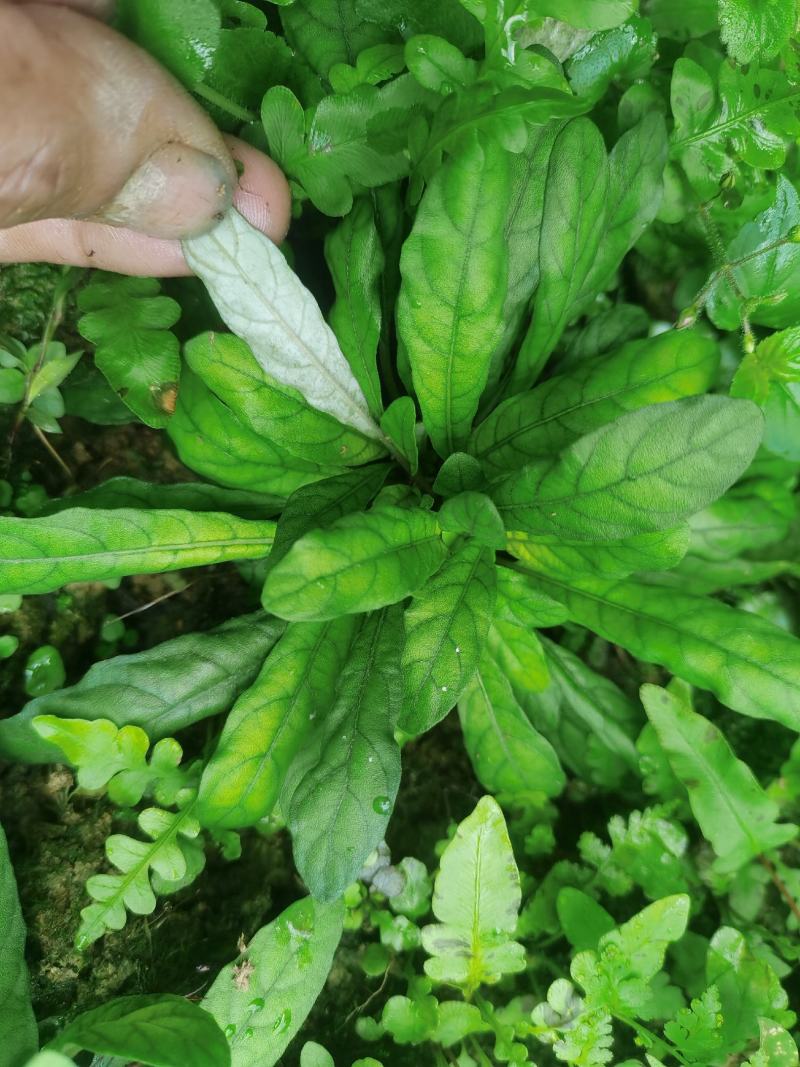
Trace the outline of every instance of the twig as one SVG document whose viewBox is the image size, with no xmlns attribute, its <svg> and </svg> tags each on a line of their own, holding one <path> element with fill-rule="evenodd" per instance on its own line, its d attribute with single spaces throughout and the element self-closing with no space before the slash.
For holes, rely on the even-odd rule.
<svg viewBox="0 0 800 1067">
<path fill-rule="evenodd" d="M 386 986 L 394 962 L 393 958 L 389 963 L 384 972 L 382 980 L 378 988 L 373 991 L 366 1000 L 351 1011 L 337 1029 L 337 1031 L 342 1029 L 355 1017 L 363 1013 L 373 1000 L 377 998 L 382 993 Z"/>
<path fill-rule="evenodd" d="M 128 618 L 143 612 L 170 598 L 183 593 L 196 583 L 201 579 L 196 579 L 179 588 L 175 589 L 163 594 L 147 603 L 117 617 L 110 621 L 115 622 L 123 621 Z"/>
<path fill-rule="evenodd" d="M 773 883 L 795 917 L 800 921 L 800 906 L 794 898 L 773 863 L 763 854 L 758 857 L 760 862 L 768 872 Z"/>
<path fill-rule="evenodd" d="M 71 470 L 52 445 L 47 437 L 43 432 L 40 427 L 33 425 L 34 433 L 48 452 L 66 474 L 69 479 L 73 481 L 73 474 Z"/>
</svg>

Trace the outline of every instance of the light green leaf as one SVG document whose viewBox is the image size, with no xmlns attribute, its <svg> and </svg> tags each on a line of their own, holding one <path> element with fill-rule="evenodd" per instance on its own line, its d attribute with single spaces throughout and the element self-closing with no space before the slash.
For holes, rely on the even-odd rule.
<svg viewBox="0 0 800 1067">
<path fill-rule="evenodd" d="M 138 508 L 161 510 L 166 504 L 171 508 L 198 512 L 211 511 L 224 511 L 246 519 L 272 518 L 279 512 L 283 503 L 282 498 L 243 490 L 227 489 L 198 481 L 169 483 L 167 494 L 164 483 L 149 482 L 126 476 L 116 476 L 91 488 L 69 496 L 47 500 L 33 517 L 49 515 L 75 507 L 99 509 Z"/>
<path fill-rule="evenodd" d="M 779 170 L 784 162 L 788 145 L 800 132 L 797 104 L 800 90 L 785 73 L 753 64 L 743 68 L 721 59 L 715 76 L 693 59 L 686 56 L 678 59 L 672 69 L 671 102 L 675 125 L 672 135 L 671 156 L 680 162 L 694 188 L 703 197 L 716 195 L 721 176 L 736 168 L 738 160 L 754 168 Z"/>
<path fill-rule="evenodd" d="M 539 793 L 550 797 L 558 795 L 564 787 L 566 780 L 557 756 L 551 745 L 533 726 L 516 700 L 509 682 L 492 657 L 485 655 L 473 679 L 468 686 L 458 705 L 465 746 L 479 781 L 488 790 L 521 802 L 524 797 Z"/>
<path fill-rule="evenodd" d="M 513 622 L 495 618 L 489 631 L 487 647 L 490 655 L 510 683 L 521 705 L 528 693 L 541 691 L 549 684 L 549 672 L 540 640 L 537 631 L 521 627 Z"/>
<path fill-rule="evenodd" d="M 523 946 L 513 940 L 521 898 L 519 875 L 502 812 L 494 800 L 487 796 L 481 799 L 472 814 L 462 821 L 442 856 L 433 896 L 433 913 L 440 923 L 424 927 L 422 933 L 423 945 L 432 958 L 425 961 L 425 971 L 434 980 L 462 987 L 469 996 L 482 983 L 494 984 L 505 974 L 519 972 L 526 966 Z"/>
<path fill-rule="evenodd" d="M 535 587 L 524 574 L 504 566 L 497 566 L 497 598 L 494 621 L 504 621 L 524 629 L 535 627 L 545 628 L 560 625 L 570 616 L 564 606 Z"/>
<path fill-rule="evenodd" d="M 759 410 L 749 402 L 708 395 L 654 405 L 627 414 L 576 441 L 557 460 L 535 462 L 496 484 L 492 495 L 508 530 L 520 529 L 542 540 L 611 541 L 672 527 L 720 496 L 750 464 L 760 441 L 763 423 Z"/>
<path fill-rule="evenodd" d="M 538 544 L 535 539 L 518 532 L 508 538 L 508 551 L 519 558 L 532 570 L 568 580 L 580 577 L 624 577 L 635 572 L 654 572 L 673 569 L 685 556 L 690 544 L 690 528 L 685 524 L 663 531 L 640 534 L 617 541 L 603 544 L 580 543 Z"/>
<path fill-rule="evenodd" d="M 313 1041 L 309 1041 L 304 1044 L 300 1054 L 300 1067 L 335 1067 L 334 1060 L 330 1054 L 324 1047 Z"/>
<path fill-rule="evenodd" d="M 295 47 L 319 74 L 326 77 L 334 63 L 355 63 L 360 52 L 385 40 L 382 29 L 373 21 L 366 21 L 354 5 L 343 6 L 336 0 L 295 0 L 281 10 L 281 21 L 290 44 Z"/>
<path fill-rule="evenodd" d="M 313 483 L 296 490 L 288 500 L 278 521 L 274 545 L 268 560 L 269 570 L 285 556 L 295 542 L 310 531 L 324 529 L 331 525 L 338 519 L 366 508 L 380 489 L 389 472 L 389 466 L 375 464 Z"/>
<path fill-rule="evenodd" d="M 796 1067 L 800 1062 L 797 1045 L 789 1032 L 768 1019 L 759 1018 L 760 1042 L 759 1049 L 744 1063 L 742 1067 Z"/>
<path fill-rule="evenodd" d="M 760 1019 L 764 1018 L 781 1027 L 792 1028 L 796 1021 L 795 1013 L 789 1009 L 788 997 L 768 959 L 757 953 L 741 932 L 724 925 L 711 938 L 706 961 L 706 981 L 716 986 L 719 992 L 722 1008 L 722 1026 L 724 1047 L 734 1053 L 744 1048 L 754 1040 L 760 1028 Z"/>
<path fill-rule="evenodd" d="M 731 57 L 741 64 L 772 59 L 788 41 L 796 26 L 797 18 L 797 8 L 795 0 L 719 0 L 719 16 L 721 35 Z"/>
<path fill-rule="evenodd" d="M 215 396 L 199 377 L 185 369 L 182 378 L 178 406 L 167 427 L 167 431 L 183 463 L 208 479 L 233 488 L 260 492 L 285 498 L 302 485 L 339 473 L 340 468 L 320 465 L 294 456 L 271 441 L 259 436 L 236 417 L 230 409 Z"/>
<path fill-rule="evenodd" d="M 52 1050 L 74 1055 L 84 1049 L 103 1055 L 138 1061 L 152 1067 L 183 1067 L 190 1062 L 198 1067 L 229 1067 L 231 1060 L 230 1050 L 221 1029 L 207 1011 L 185 998 L 166 994 L 121 997 L 76 1017 L 49 1045 Z"/>
<path fill-rule="evenodd" d="M 529 0 L 528 6 L 537 13 L 559 19 L 576 27 L 600 30 L 611 28 L 625 22 L 636 8 L 635 0 Z"/>
<path fill-rule="evenodd" d="M 361 85 L 378 85 L 404 70 L 406 66 L 403 45 L 386 43 L 375 45 L 360 52 L 354 66 L 343 63 L 334 64 L 328 74 L 328 78 L 335 93 L 347 93 Z"/>
<path fill-rule="evenodd" d="M 444 457 L 464 445 L 488 376 L 491 353 L 503 335 L 506 280 L 506 258 L 503 228 L 509 185 L 509 156 L 496 141 L 473 136 L 434 176 L 417 211 L 414 227 L 404 246 L 401 262 L 402 281 L 397 314 L 399 335 L 408 355 L 425 426 L 437 451 Z"/>
<path fill-rule="evenodd" d="M 64 344 L 53 342 L 47 346 L 44 363 L 31 379 L 28 388 L 28 403 L 33 404 L 41 395 L 58 388 L 74 368 L 82 355 L 81 351 L 67 354 Z"/>
<path fill-rule="evenodd" d="M 409 472 L 413 476 L 417 473 L 419 462 L 419 449 L 416 428 L 416 407 L 412 398 L 407 396 L 398 398 L 390 404 L 380 421 L 381 430 L 392 440 L 407 463 Z"/>
<path fill-rule="evenodd" d="M 657 37 L 649 20 L 633 15 L 621 25 L 591 36 L 588 41 L 571 56 L 566 66 L 571 87 L 576 93 L 598 99 L 613 81 L 618 79 L 628 82 L 643 78 L 647 75 L 656 58 Z"/>
<path fill-rule="evenodd" d="M 210 68 L 215 50 L 219 42 L 221 21 L 218 5 L 212 0 L 177 0 L 166 7 L 156 0 L 125 0 L 120 6 L 120 29 L 137 42 L 188 86 L 200 81 Z"/>
<path fill-rule="evenodd" d="M 494 602 L 495 576 L 493 553 L 487 548 L 475 543 L 466 543 L 457 548 L 440 569 L 419 591 L 405 613 L 405 644 L 402 659 L 404 698 L 401 728 L 412 735 L 423 733 L 443 718 L 456 703 L 478 663 L 488 632 Z"/>
<path fill-rule="evenodd" d="M 227 710 L 254 679 L 271 647 L 283 631 L 284 624 L 259 613 L 233 618 L 211 631 L 184 635 L 135 654 L 118 656 L 95 663 L 77 684 L 30 700 L 19 714 L 0 721 L 0 756 L 20 762 L 45 763 L 63 759 L 58 750 L 43 740 L 31 725 L 36 716 L 57 715 L 63 719 L 108 719 L 119 727 L 134 725 L 143 728 L 153 742 L 172 735 L 195 722 Z"/>
<path fill-rule="evenodd" d="M 506 545 L 506 534 L 503 522 L 492 500 L 484 494 L 472 491 L 468 491 L 452 497 L 445 501 L 438 515 L 439 526 L 445 531 L 465 534 L 482 544 L 497 549 L 504 549 Z"/>
<path fill-rule="evenodd" d="M 342 517 L 324 530 L 316 530 L 301 537 L 267 576 L 262 599 L 267 610 L 293 621 L 321 621 L 341 615 L 367 611 L 397 602 L 418 589 L 440 566 L 446 551 L 439 536 L 435 516 L 419 508 L 387 506 Z"/>
<path fill-rule="evenodd" d="M 779 807 L 765 792 L 748 766 L 736 757 L 722 732 L 671 691 L 652 685 L 644 685 L 641 691 L 641 697 L 650 720 L 654 726 L 674 772 L 687 788 L 692 810 L 705 837 L 711 842 L 718 857 L 716 866 L 721 873 L 732 874 L 762 853 L 781 847 L 797 835 L 797 826 L 777 823 Z"/>
<path fill-rule="evenodd" d="M 74 1061 L 64 1056 L 60 1053 L 49 1051 L 45 1051 L 38 1054 L 26 1062 L 24 1067 L 76 1067 Z"/>
<path fill-rule="evenodd" d="M 372 418 L 378 420 L 383 408 L 376 356 L 382 321 L 380 294 L 380 282 L 384 264 L 384 256 L 371 202 L 362 198 L 325 241 L 325 254 L 336 292 L 336 300 L 330 312 L 330 324 L 367 401 Z"/>
<path fill-rule="evenodd" d="M 156 573 L 235 560 L 261 558 L 269 552 L 274 538 L 275 524 L 267 521 L 254 522 L 219 513 L 195 513 L 184 511 L 96 510 L 75 508 L 43 519 L 0 518 L 0 592 L 29 594 L 49 592 L 71 582 L 106 581 L 132 574 Z"/>
<path fill-rule="evenodd" d="M 353 620 L 344 619 L 326 623 L 292 623 L 268 656 L 260 673 L 251 686 L 242 693 L 228 716 L 215 752 L 203 772 L 198 799 L 198 817 L 203 824 L 231 828 L 253 825 L 270 813 L 278 799 L 288 767 L 316 717 L 326 715 L 332 702 L 354 631 Z"/>
<path fill-rule="evenodd" d="M 289 906 L 274 920 L 259 931 L 236 960 L 222 969 L 202 1002 L 204 1008 L 215 1017 L 220 1027 L 230 1034 L 231 1067 L 273 1067 L 300 1028 L 325 984 L 341 936 L 344 907 L 340 902 L 324 904 L 307 897 Z M 249 982 L 236 981 L 237 969 L 248 960 L 252 966 Z"/>
<path fill-rule="evenodd" d="M 299 391 L 310 405 L 368 436 L 380 440 L 382 434 L 369 413 L 367 401 L 316 301 L 296 276 L 272 241 L 245 221 L 234 209 L 210 233 L 183 242 L 187 262 L 204 282 L 229 329 L 248 343 L 257 361 L 272 378 Z"/>
<path fill-rule="evenodd" d="M 542 636 L 541 640 L 551 683 L 539 691 L 517 691 L 517 696 L 536 729 L 548 738 L 563 762 L 580 776 L 607 788 L 617 788 L 624 779 L 638 770 L 638 760 L 634 742 L 641 720 L 640 712 L 629 698 L 610 680 L 597 673 L 570 650 Z"/>
<path fill-rule="evenodd" d="M 21 1067 L 38 1046 L 38 1035 L 30 998 L 28 972 L 24 957 L 26 933 L 18 898 L 15 879 L 4 832 L 0 825 L 0 1044 L 9 1067 Z"/>
<path fill-rule="evenodd" d="M 800 328 L 792 327 L 771 335 L 760 342 L 753 353 L 746 355 L 734 377 L 731 387 L 731 395 L 751 398 L 762 407 L 766 419 L 764 445 L 772 452 L 793 461 L 800 459 L 800 446 L 797 441 L 800 428 Z"/>
<path fill-rule="evenodd" d="M 589 119 L 579 118 L 568 124 L 555 140 L 549 162 L 539 243 L 540 280 L 535 299 L 532 323 L 517 357 L 511 381 L 512 391 L 517 392 L 532 384 L 568 324 L 570 312 L 593 266 L 603 233 L 609 176 L 608 159 L 602 137 L 596 126 Z"/>
<path fill-rule="evenodd" d="M 466 58 L 460 49 L 442 37 L 428 34 L 412 36 L 405 44 L 405 60 L 408 68 L 420 84 L 427 89 L 445 94 L 472 84 L 477 77 L 477 64 L 474 60 Z"/>
<path fill-rule="evenodd" d="M 93 875 L 87 880 L 86 890 L 94 902 L 82 909 L 80 926 L 75 939 L 76 948 L 82 952 L 109 930 L 122 930 L 126 924 L 128 911 L 138 915 L 151 915 L 156 908 L 156 892 L 162 893 L 181 888 L 195 879 L 203 869 L 205 857 L 201 846 L 197 839 L 201 829 L 195 816 L 191 790 L 184 790 L 179 798 L 180 809 L 176 812 L 150 807 L 138 813 L 137 825 L 149 840 L 145 841 L 122 834 L 113 834 L 106 839 L 105 848 L 108 861 L 119 873 Z"/>
<path fill-rule="evenodd" d="M 731 260 L 746 256 L 748 261 L 731 269 L 739 291 L 733 291 L 724 274 L 715 282 L 709 295 L 708 311 L 715 324 L 725 329 L 737 329 L 740 324 L 742 298 L 756 305 L 750 312 L 751 322 L 776 328 L 795 326 L 800 314 L 800 292 L 794 284 L 800 262 L 800 243 L 790 242 L 771 247 L 800 222 L 800 197 L 792 184 L 784 175 L 778 175 L 774 204 L 744 226 L 728 247 L 725 255 Z M 752 252 L 764 248 L 763 254 L 753 257 Z"/>
<path fill-rule="evenodd" d="M 174 409 L 180 371 L 179 342 L 171 330 L 180 317 L 181 309 L 177 302 L 163 295 L 158 280 L 146 278 L 130 278 L 101 273 L 93 276 L 92 281 L 79 295 L 78 305 L 83 314 L 78 324 L 81 335 L 96 346 L 95 362 L 112 387 L 131 410 L 143 421 L 152 427 L 165 427 Z"/>
<path fill-rule="evenodd" d="M 317 900 L 336 900 L 355 879 L 371 852 L 383 840 L 400 781 L 400 751 L 394 736 L 401 700 L 400 656 L 402 648 L 402 622 L 399 607 L 366 617 L 350 651 L 349 657 L 340 674 L 334 702 L 326 714 L 317 719 L 289 769 L 280 805 L 292 833 L 294 854 L 297 869 Z"/>
<path fill-rule="evenodd" d="M 546 592 L 562 601 L 570 611 L 571 618 L 648 662 L 657 662 L 692 684 L 712 691 L 724 704 L 745 715 L 776 720 L 795 730 L 800 729 L 800 640 L 754 613 L 740 611 L 715 600 L 641 581 L 582 580 L 568 583 L 542 577 L 536 580 Z"/>
<path fill-rule="evenodd" d="M 311 464 L 330 467 L 358 465 L 385 455 L 385 450 L 378 443 L 347 427 L 329 414 L 309 406 L 298 391 L 271 378 L 257 361 L 246 343 L 233 335 L 222 333 L 205 333 L 188 342 L 184 348 L 185 359 L 194 372 L 238 420 L 259 436 L 290 455 Z"/>
<path fill-rule="evenodd" d="M 649 985 L 663 965 L 665 954 L 670 943 L 679 940 L 685 932 L 690 910 L 690 898 L 683 893 L 653 902 L 624 924 L 600 937 L 597 949 L 581 952 L 572 960 L 571 977 L 582 986 L 587 996 L 587 1004 L 593 1008 L 602 1008 L 612 1013 L 626 1016 L 638 1014 L 646 1005 L 651 995 Z"/>
<path fill-rule="evenodd" d="M 706 560 L 733 560 L 742 553 L 753 553 L 781 541 L 787 536 L 796 512 L 796 498 L 790 488 L 767 479 L 746 481 L 733 489 L 703 511 L 691 517 L 689 524 L 691 529 L 691 553 Z"/>
</svg>

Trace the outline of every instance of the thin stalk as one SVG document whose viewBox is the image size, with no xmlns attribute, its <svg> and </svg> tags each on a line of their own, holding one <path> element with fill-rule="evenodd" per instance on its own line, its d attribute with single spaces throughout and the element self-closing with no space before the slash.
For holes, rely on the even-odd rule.
<svg viewBox="0 0 800 1067">
<path fill-rule="evenodd" d="M 192 88 L 192 92 L 214 106 L 226 112 L 233 117 L 244 123 L 253 123 L 259 120 L 256 113 L 232 101 L 222 93 L 203 83 L 197 83 Z"/>
</svg>

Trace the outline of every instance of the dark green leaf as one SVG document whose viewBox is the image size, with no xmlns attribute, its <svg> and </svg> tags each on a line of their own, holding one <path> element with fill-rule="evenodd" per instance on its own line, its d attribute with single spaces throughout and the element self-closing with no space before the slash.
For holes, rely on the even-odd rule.
<svg viewBox="0 0 800 1067">
<path fill-rule="evenodd" d="M 222 1031 L 208 1011 L 181 997 L 163 994 L 121 997 L 77 1017 L 50 1043 L 50 1048 L 73 1055 L 84 1049 L 103 1055 L 137 1060 L 152 1067 L 184 1067 L 190 1062 L 198 1067 L 229 1067 L 232 1061 L 227 1041 Z"/>
<path fill-rule="evenodd" d="M 506 281 L 505 250 L 503 227 L 509 184 L 508 154 L 493 140 L 480 141 L 475 136 L 466 140 L 461 151 L 449 160 L 432 180 L 419 207 L 413 231 L 404 245 L 401 266 L 403 278 L 398 307 L 398 331 L 408 355 L 425 426 L 437 451 L 445 457 L 465 443 L 488 375 L 490 354 L 502 336 Z"/>
<path fill-rule="evenodd" d="M 227 710 L 240 693 L 252 683 L 270 649 L 283 631 L 283 624 L 258 613 L 231 619 L 212 631 L 181 636 L 139 653 L 119 656 L 96 663 L 76 685 L 30 700 L 19 714 L 0 721 L 0 754 L 15 761 L 40 763 L 60 761 L 59 751 L 44 741 L 30 725 L 35 716 L 57 715 L 62 718 L 92 720 L 106 718 L 118 726 L 135 725 L 145 729 L 151 742 L 170 736 L 193 723 Z"/>
<path fill-rule="evenodd" d="M 292 456 L 276 444 L 257 434 L 237 418 L 229 408 L 212 393 L 200 378 L 188 371 L 184 371 L 177 408 L 168 425 L 168 432 L 182 461 L 189 467 L 211 480 L 230 487 L 286 497 L 303 485 L 339 473 L 336 467 L 324 466 Z"/>
<path fill-rule="evenodd" d="M 493 556 L 490 550 L 478 544 L 468 543 L 459 547 L 415 597 L 405 613 L 406 641 L 402 659 L 404 694 L 403 714 L 400 723 L 404 731 L 415 735 L 430 729 L 455 705 L 478 663 L 487 636 L 494 600 L 495 578 Z"/>
<path fill-rule="evenodd" d="M 316 721 L 289 770 L 280 804 L 292 833 L 295 863 L 314 896 L 322 900 L 336 900 L 357 876 L 371 852 L 384 837 L 400 781 L 400 751 L 394 736 L 401 700 L 400 656 L 402 648 L 402 616 L 398 607 L 365 618 L 350 651 L 349 659 L 341 671 L 332 708 Z"/>
<path fill-rule="evenodd" d="M 354 633 L 353 620 L 344 619 L 329 623 L 292 623 L 268 656 L 259 675 L 239 697 L 229 715 L 214 754 L 204 770 L 198 798 L 198 818 L 206 825 L 234 828 L 255 824 L 270 813 L 278 799 L 288 768 L 317 715 L 324 716 L 329 711 Z"/>
<path fill-rule="evenodd" d="M 301 537 L 269 573 L 263 592 L 263 603 L 271 612 L 294 621 L 320 621 L 341 615 L 367 611 L 397 602 L 418 589 L 440 565 L 445 554 L 434 516 L 419 508 L 407 508 L 387 505 L 339 518 L 326 529 L 313 531 Z"/>
<path fill-rule="evenodd" d="M 28 972 L 24 957 L 26 932 L 19 903 L 14 875 L 3 830 L 0 825 L 0 1044 L 8 1067 L 21 1067 L 38 1048 L 38 1035 L 30 998 Z"/>
<path fill-rule="evenodd" d="M 299 392 L 270 378 L 260 365 L 245 342 L 230 334 L 210 333 L 193 339 L 184 348 L 185 359 L 194 372 L 238 420 L 260 437 L 290 456 L 289 464 L 297 457 L 303 464 L 331 468 L 361 464 L 385 455 L 385 449 L 377 442 L 344 425 L 331 415 L 310 406 Z"/>
<path fill-rule="evenodd" d="M 144 422 L 153 427 L 165 427 L 174 410 L 180 370 L 179 342 L 170 329 L 178 320 L 182 310 L 174 300 L 161 295 L 158 280 L 145 278 L 128 278 L 99 273 L 79 295 L 79 306 L 83 314 L 78 325 L 82 335 L 96 346 L 95 362 L 124 403 Z"/>
<path fill-rule="evenodd" d="M 613 420 L 623 413 L 650 404 L 672 400 L 705 392 L 711 386 L 719 361 L 718 347 L 710 340 L 691 330 L 672 330 L 654 337 L 630 342 L 600 362 L 587 360 L 564 375 L 555 376 L 528 392 L 521 393 L 503 402 L 478 426 L 470 441 L 470 451 L 479 458 L 489 477 L 504 475 L 535 458 L 551 456 L 579 437 Z"/>
<path fill-rule="evenodd" d="M 723 703 L 745 715 L 776 720 L 795 730 L 800 729 L 800 640 L 753 613 L 739 611 L 720 602 L 642 581 L 610 581 L 586 579 L 569 583 L 541 577 L 536 580 L 549 593 L 567 606 L 573 619 L 648 662 L 658 662 L 686 681 L 713 692 Z"/>
<path fill-rule="evenodd" d="M 764 422 L 758 409 L 751 403 L 709 395 L 653 405 L 629 413 L 578 440 L 553 461 L 539 461 L 495 484 L 492 495 L 507 529 L 522 531 L 546 543 L 559 539 L 578 541 L 612 541 L 673 527 L 720 496 L 749 465 L 759 444 Z"/>
<path fill-rule="evenodd" d="M 325 254 L 336 292 L 336 299 L 330 314 L 330 323 L 367 400 L 371 414 L 377 421 L 383 409 L 380 380 L 375 359 L 381 328 L 380 281 L 385 261 L 371 203 L 367 198 L 357 201 L 350 213 L 326 239 Z"/>
</svg>

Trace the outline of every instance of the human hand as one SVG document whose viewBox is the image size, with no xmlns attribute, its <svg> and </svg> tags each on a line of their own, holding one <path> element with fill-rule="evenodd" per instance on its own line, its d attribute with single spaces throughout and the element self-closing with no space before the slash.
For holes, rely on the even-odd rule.
<svg viewBox="0 0 800 1067">
<path fill-rule="evenodd" d="M 280 241 L 288 227 L 290 203 L 288 185 L 276 164 L 243 142 L 222 136 L 208 117 L 175 80 L 148 55 L 100 21 L 112 4 L 107 0 L 0 0 L 0 145 L 0 262 L 43 261 L 93 267 L 134 275 L 172 276 L 190 273 L 181 252 L 180 238 L 207 231 L 232 202 L 255 226 Z M 234 158 L 244 167 L 238 179 Z"/>
</svg>

